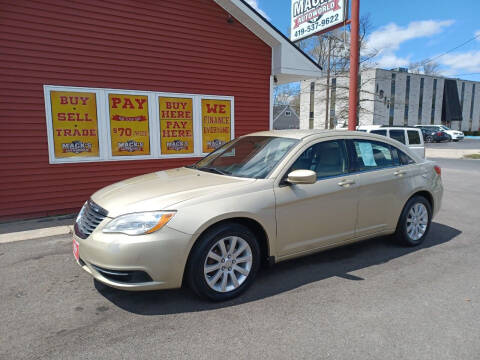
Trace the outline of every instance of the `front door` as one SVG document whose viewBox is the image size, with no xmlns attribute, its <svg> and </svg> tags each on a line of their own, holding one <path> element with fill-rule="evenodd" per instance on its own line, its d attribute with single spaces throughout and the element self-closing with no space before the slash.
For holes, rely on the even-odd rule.
<svg viewBox="0 0 480 360">
<path fill-rule="evenodd" d="M 324 247 L 353 238 L 357 213 L 357 176 L 349 174 L 349 164 L 345 140 L 322 141 L 308 147 L 292 165 L 285 175 L 294 170 L 314 170 L 317 174 L 317 182 L 313 184 L 288 184 L 282 183 L 275 187 L 277 231 L 277 252 L 281 258 Z"/>
</svg>

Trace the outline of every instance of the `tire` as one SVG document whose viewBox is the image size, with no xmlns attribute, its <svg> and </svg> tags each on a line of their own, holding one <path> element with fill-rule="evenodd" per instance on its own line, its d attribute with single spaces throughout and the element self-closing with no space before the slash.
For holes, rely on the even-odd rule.
<svg viewBox="0 0 480 360">
<path fill-rule="evenodd" d="M 433 143 L 434 140 L 432 136 L 428 136 L 425 138 L 425 142 L 429 143 Z"/>
<path fill-rule="evenodd" d="M 200 237 L 192 250 L 187 267 L 187 281 L 192 290 L 201 297 L 214 301 L 225 301 L 233 298 L 244 292 L 253 282 L 260 265 L 260 248 L 257 240 L 253 232 L 245 226 L 235 223 L 224 223 L 210 229 Z M 240 247 L 245 248 L 242 252 Z M 250 257 L 251 261 L 245 260 Z"/>
<path fill-rule="evenodd" d="M 422 196 L 417 195 L 409 199 L 402 211 L 397 227 L 395 235 L 396 239 L 403 245 L 408 246 L 417 246 L 421 244 L 427 236 L 430 229 L 432 216 L 432 211 L 431 206 L 428 200 Z M 413 222 L 413 228 L 409 225 Z M 415 216 L 415 212 L 420 215 Z M 418 228 L 414 226 L 418 224 Z"/>
</svg>

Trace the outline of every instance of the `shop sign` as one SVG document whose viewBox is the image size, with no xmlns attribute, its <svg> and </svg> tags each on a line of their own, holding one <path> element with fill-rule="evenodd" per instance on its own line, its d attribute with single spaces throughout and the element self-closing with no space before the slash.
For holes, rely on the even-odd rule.
<svg viewBox="0 0 480 360">
<path fill-rule="evenodd" d="M 170 155 L 173 154 L 185 154 L 194 153 L 193 115 L 193 98 L 159 97 L 159 111 L 161 139 L 161 153 Z"/>
<path fill-rule="evenodd" d="M 309 37 L 313 35 L 325 32 L 334 27 L 338 27 L 347 20 L 347 14 L 346 10 L 347 0 L 292 0 L 291 5 L 291 41 L 297 41 Z"/>
<path fill-rule="evenodd" d="M 78 92 L 50 91 L 54 147 L 54 154 L 56 158 L 83 157 L 99 157 L 99 151 L 96 94 L 87 92 Z"/>
<path fill-rule="evenodd" d="M 202 148 L 204 153 L 208 153 L 216 149 L 231 140 L 231 100 L 202 99 Z"/>
<path fill-rule="evenodd" d="M 110 129 L 111 139 L 111 150 L 113 156 L 125 156 L 150 155 L 149 113 L 148 108 L 148 97 L 143 95 L 109 94 Z"/>
</svg>

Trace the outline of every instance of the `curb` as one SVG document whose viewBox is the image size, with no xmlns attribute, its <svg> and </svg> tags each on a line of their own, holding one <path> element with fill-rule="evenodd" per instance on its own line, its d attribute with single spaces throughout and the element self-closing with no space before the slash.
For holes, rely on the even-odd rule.
<svg viewBox="0 0 480 360">
<path fill-rule="evenodd" d="M 0 244 L 16 242 L 20 241 L 31 240 L 48 237 L 55 236 L 73 234 L 73 226 L 65 226 L 59 226 L 47 228 L 39 229 L 17 232 L 2 234 L 0 234 Z"/>
</svg>

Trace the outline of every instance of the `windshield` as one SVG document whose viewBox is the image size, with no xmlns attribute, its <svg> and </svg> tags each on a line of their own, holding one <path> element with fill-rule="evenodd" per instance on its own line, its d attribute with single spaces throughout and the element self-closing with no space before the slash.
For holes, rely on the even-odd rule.
<svg viewBox="0 0 480 360">
<path fill-rule="evenodd" d="M 247 136 L 232 141 L 219 148 L 190 168 L 211 172 L 219 174 L 239 177 L 263 179 L 275 168 L 280 161 L 293 147 L 299 141 L 294 139 L 278 137 L 256 136 Z"/>
</svg>

